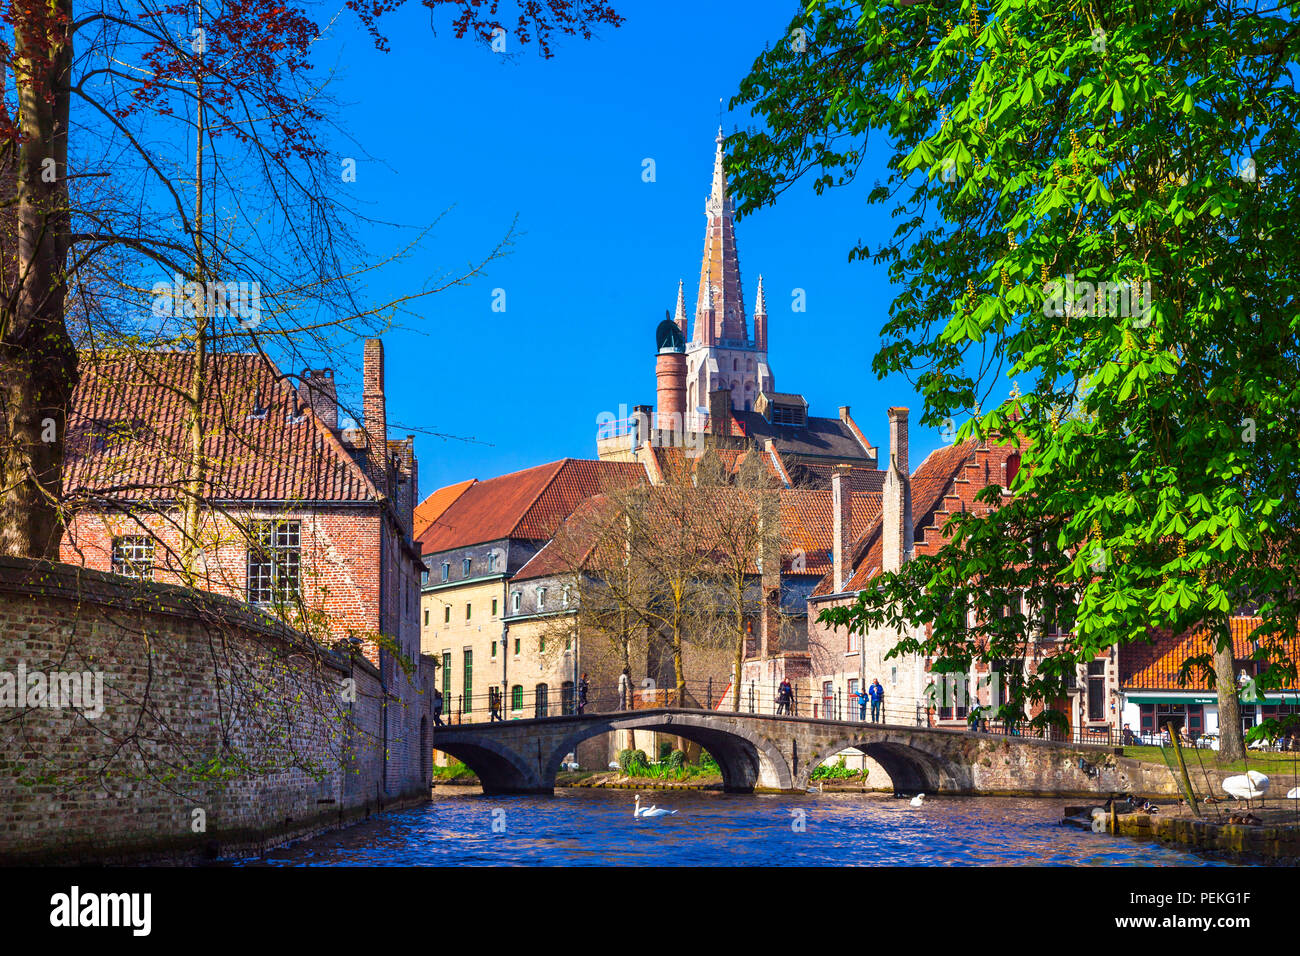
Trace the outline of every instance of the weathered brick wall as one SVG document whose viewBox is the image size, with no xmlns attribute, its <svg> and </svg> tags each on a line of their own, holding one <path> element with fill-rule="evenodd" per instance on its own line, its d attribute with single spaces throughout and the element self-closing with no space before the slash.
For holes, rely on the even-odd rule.
<svg viewBox="0 0 1300 956">
<path fill-rule="evenodd" d="M 429 797 L 428 759 L 421 749 L 421 728 L 427 733 L 430 668 L 426 658 L 385 677 L 361 655 L 349 660 L 309 644 L 299 634 L 235 600 L 167 585 L 134 582 L 84 568 L 0 558 L 0 626 L 6 639 L 0 652 L 0 803 L 7 813 L 0 834 L 0 861 L 115 860 L 237 853 L 340 824 L 396 804 Z M 103 714 L 94 719 L 74 708 L 41 707 L 15 697 L 12 680 L 22 667 L 27 674 L 76 671 L 101 674 Z"/>
<path fill-rule="evenodd" d="M 243 599 L 247 592 L 247 525 L 251 518 L 301 521 L 301 584 L 304 603 L 311 609 L 322 612 L 334 637 L 371 633 L 380 630 L 381 519 L 378 507 L 276 507 L 205 512 L 199 538 L 203 546 L 197 571 L 200 587 L 208 591 Z M 133 508 L 127 513 L 78 513 L 69 524 L 61 548 L 61 560 L 102 571 L 111 571 L 112 538 L 119 535 L 147 535 L 154 539 L 154 581 L 179 584 L 180 518 L 178 511 Z"/>
</svg>

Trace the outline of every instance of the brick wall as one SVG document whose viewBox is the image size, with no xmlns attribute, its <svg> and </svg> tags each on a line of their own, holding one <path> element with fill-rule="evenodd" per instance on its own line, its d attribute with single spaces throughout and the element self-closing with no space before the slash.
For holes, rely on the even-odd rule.
<svg viewBox="0 0 1300 956">
<path fill-rule="evenodd" d="M 349 659 L 323 651 L 296 632 L 235 600 L 168 585 L 135 582 L 79 567 L 2 558 L 0 562 L 0 624 L 7 638 L 0 654 L 0 799 L 7 812 L 0 838 L 0 861 L 119 861 L 235 854 L 349 822 L 385 808 L 429 798 L 429 661 L 415 657 L 410 668 L 385 677 L 361 655 Z M 27 673 L 90 672 L 101 676 L 103 713 L 94 719 L 75 708 L 40 706 L 5 696 L 6 678 L 22 667 Z"/>
</svg>

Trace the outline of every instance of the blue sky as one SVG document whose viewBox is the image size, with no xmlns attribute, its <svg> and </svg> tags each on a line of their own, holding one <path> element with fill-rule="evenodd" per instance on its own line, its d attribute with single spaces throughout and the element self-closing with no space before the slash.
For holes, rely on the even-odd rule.
<svg viewBox="0 0 1300 956">
<path fill-rule="evenodd" d="M 367 278 L 367 292 L 378 300 L 398 296 L 485 255 L 518 215 L 519 236 L 511 252 L 470 285 L 425 298 L 385 336 L 389 434 L 416 433 L 422 495 L 465 477 L 486 478 L 567 456 L 595 457 L 595 423 L 599 413 L 654 400 L 653 331 L 685 279 L 688 313 L 693 313 L 720 97 L 729 100 L 757 53 L 780 38 L 793 10 L 790 2 L 617 4 L 627 23 L 587 43 L 566 39 L 550 61 L 529 50 L 510 60 L 473 41 L 455 39 L 443 21 L 433 38 L 425 9 L 404 10 L 388 22 L 393 52 L 378 54 L 357 27 L 341 19 L 321 71 L 337 56 L 338 120 L 356 143 L 341 150 L 357 157 L 356 210 L 377 222 L 362 234 L 371 256 L 400 250 L 417 230 L 448 212 L 417 253 Z M 817 197 L 803 184 L 738 225 L 738 242 L 746 305 L 752 309 L 758 274 L 764 273 L 769 313 L 769 356 L 779 390 L 805 394 L 812 414 L 832 416 L 846 403 L 871 441 L 887 443 L 886 406 L 908 405 L 918 419 L 922 402 L 904 378 L 878 381 L 870 367 L 893 292 L 882 269 L 846 260 L 855 241 L 880 242 L 891 223 L 864 202 L 873 175 L 858 184 Z M 359 399 L 359 345 L 338 358 L 342 387 Z M 912 465 L 941 443 L 937 430 L 912 428 Z M 807 312 L 791 311 L 794 289 L 806 289 Z M 505 312 L 491 310 L 495 289 L 505 290 Z M 641 179 L 646 158 L 655 160 L 655 182 Z M 726 116 L 724 127 L 751 122 L 747 116 Z"/>
</svg>

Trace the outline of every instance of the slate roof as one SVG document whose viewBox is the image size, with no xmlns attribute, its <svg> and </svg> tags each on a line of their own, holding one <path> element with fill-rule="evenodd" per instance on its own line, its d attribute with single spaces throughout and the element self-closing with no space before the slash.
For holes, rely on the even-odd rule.
<svg viewBox="0 0 1300 956">
<path fill-rule="evenodd" d="M 564 459 L 495 478 L 477 481 L 467 488 L 426 527 L 418 539 L 424 555 L 486 542 L 511 538 L 538 541 L 549 540 L 579 503 L 601 492 L 645 481 L 645 471 L 640 463 L 571 459 Z"/>
<path fill-rule="evenodd" d="M 750 410 L 732 410 L 733 421 L 747 437 L 758 441 L 760 446 L 765 439 L 773 439 L 780 454 L 839 459 L 848 462 L 870 460 L 868 453 L 859 442 L 850 427 L 838 418 L 808 416 L 806 425 L 785 425 L 769 423 L 760 413 Z"/>
<path fill-rule="evenodd" d="M 204 450 L 209 462 L 203 495 L 210 500 L 286 502 L 377 502 L 379 494 L 354 456 L 299 399 L 293 385 L 262 355 L 241 353 L 210 353 L 203 411 L 206 429 Z M 134 352 L 82 356 L 82 374 L 69 409 L 64 493 L 75 506 L 105 499 L 132 501 L 174 500 L 183 475 L 188 438 L 181 389 L 188 389 L 195 359 L 189 352 Z"/>
</svg>

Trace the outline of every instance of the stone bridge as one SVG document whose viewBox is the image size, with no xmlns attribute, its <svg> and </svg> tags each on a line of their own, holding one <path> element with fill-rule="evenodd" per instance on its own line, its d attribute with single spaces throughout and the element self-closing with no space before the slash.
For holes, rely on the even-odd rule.
<svg viewBox="0 0 1300 956">
<path fill-rule="evenodd" d="M 896 793 L 926 792 L 1082 796 L 1110 793 L 1169 793 L 1172 783 L 1166 769 L 1119 757 L 1115 748 L 1075 745 L 1033 738 L 975 733 L 959 730 L 669 708 L 456 725 L 435 729 L 433 747 L 459 759 L 477 774 L 486 793 L 551 793 L 563 759 L 588 738 L 617 731 L 646 730 L 679 736 L 699 744 L 716 758 L 727 792 L 806 790 L 812 770 L 832 755 L 853 747 L 877 762 L 890 775 Z"/>
</svg>

